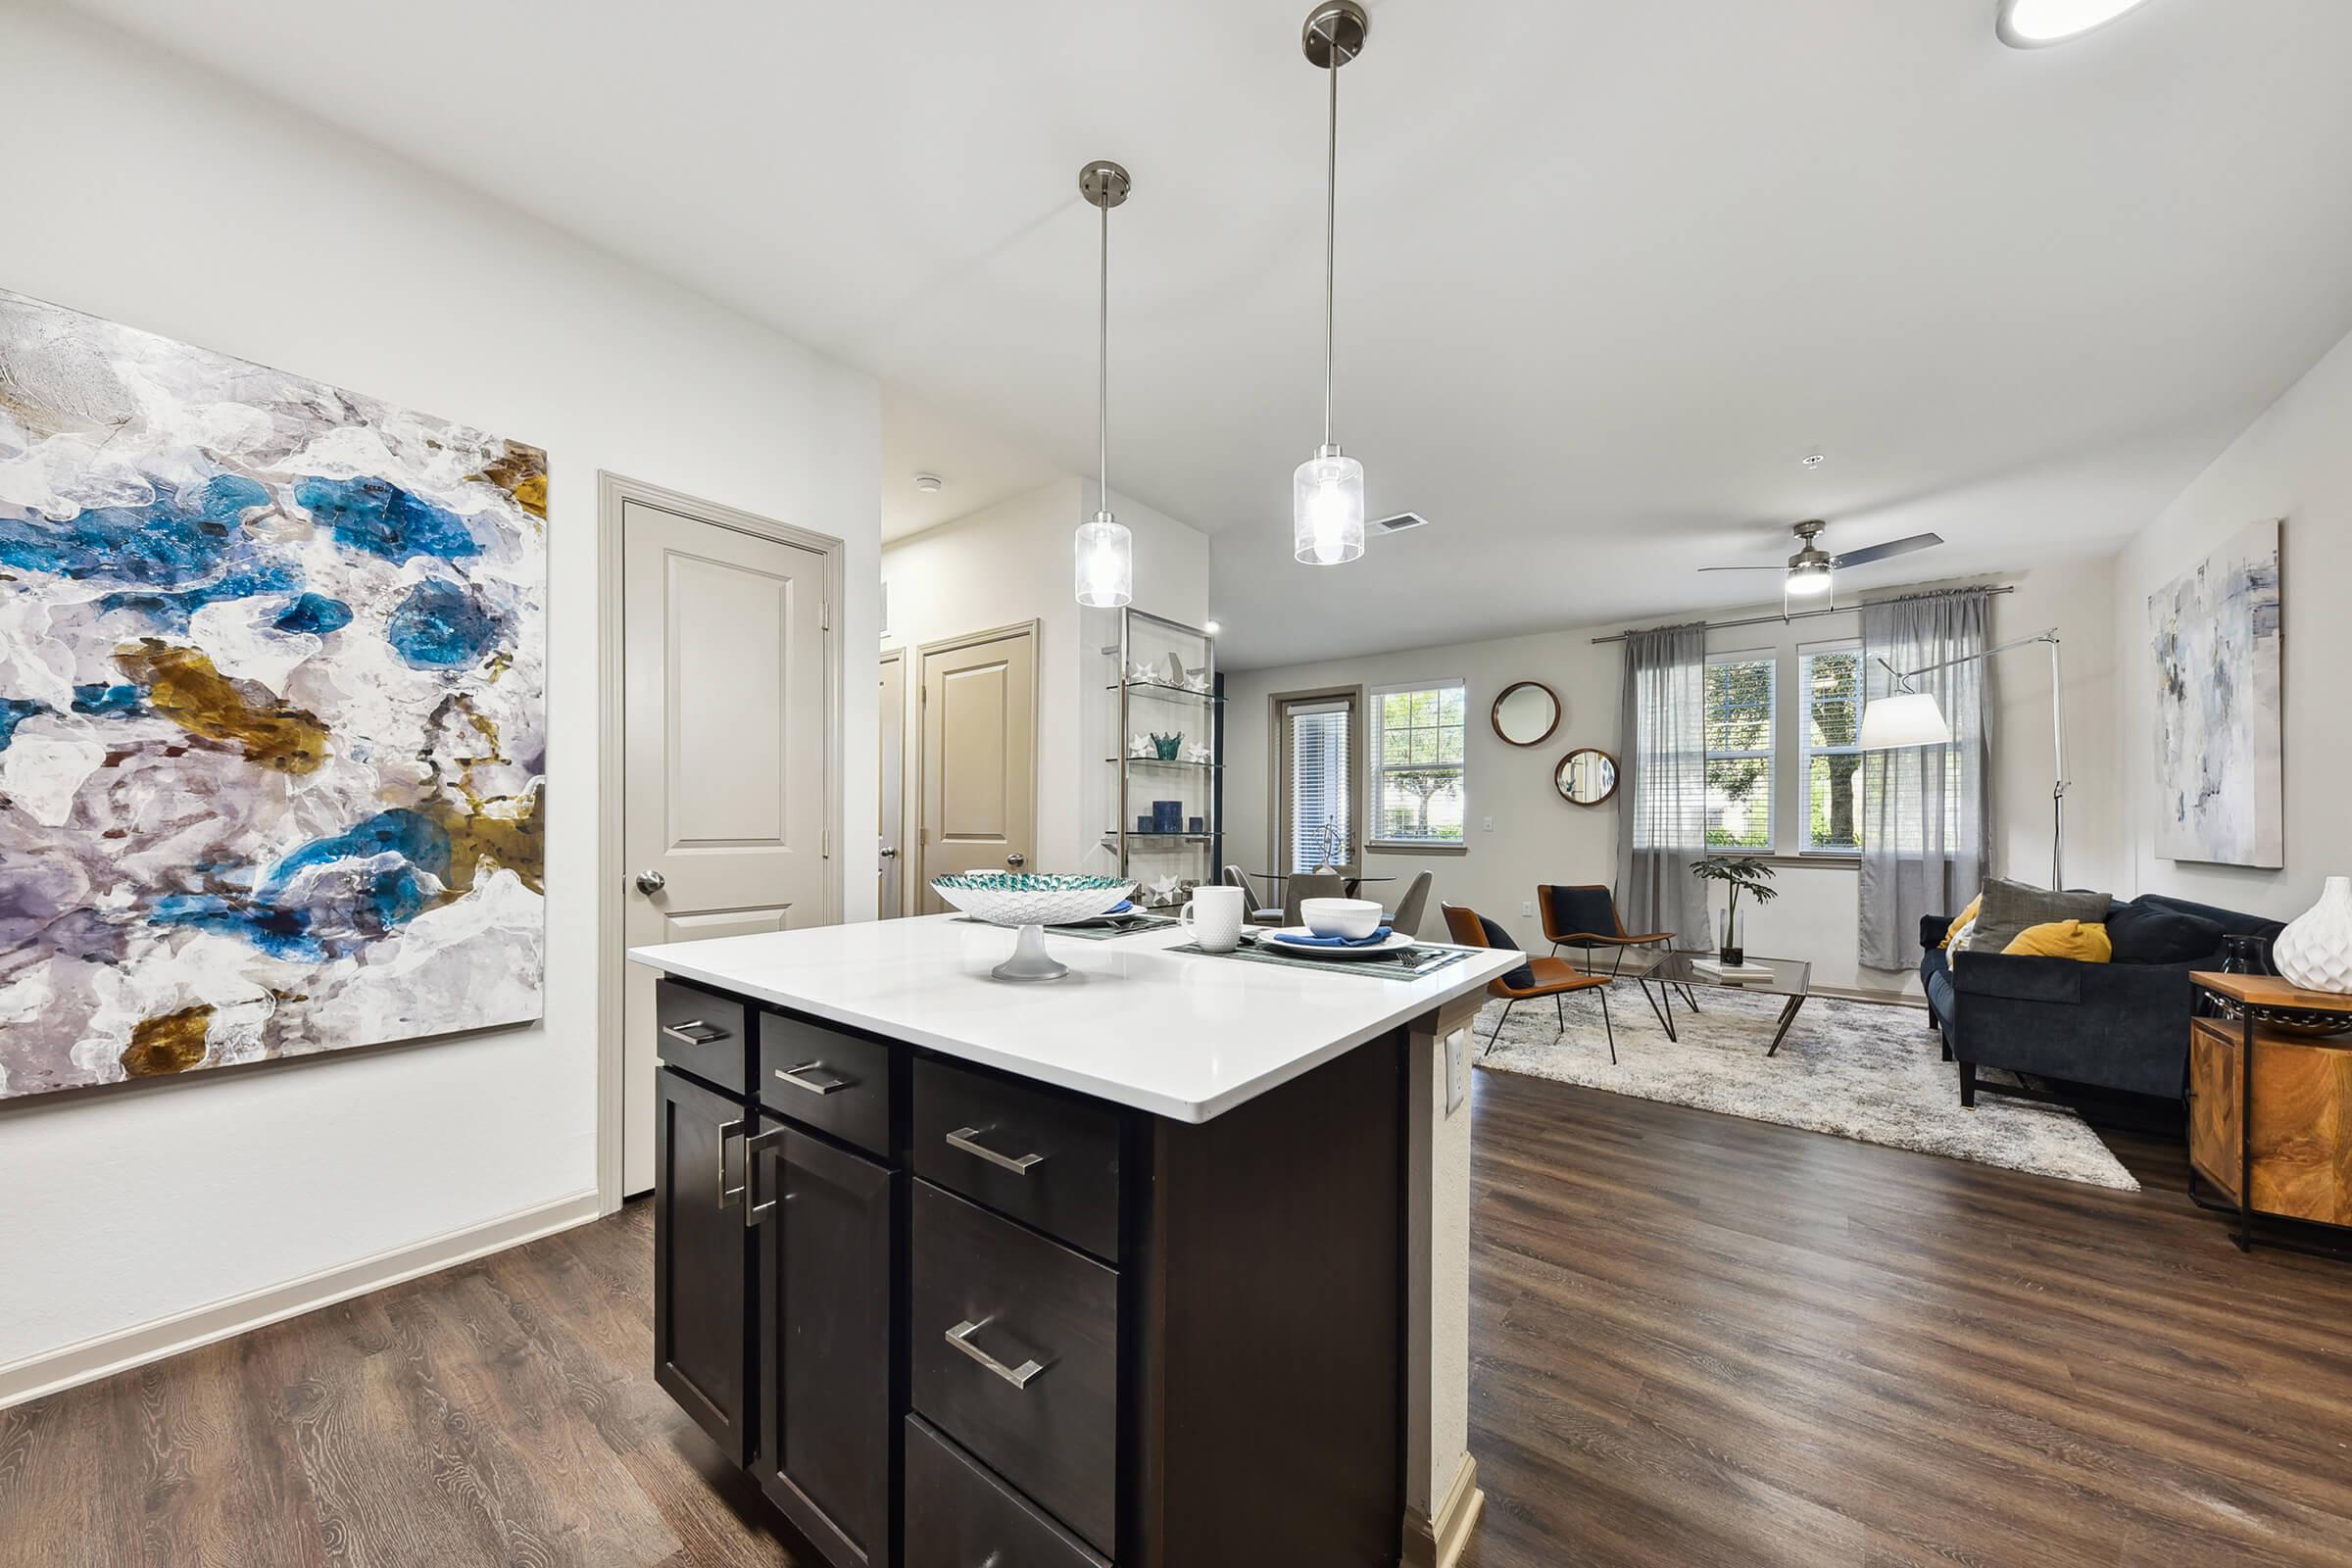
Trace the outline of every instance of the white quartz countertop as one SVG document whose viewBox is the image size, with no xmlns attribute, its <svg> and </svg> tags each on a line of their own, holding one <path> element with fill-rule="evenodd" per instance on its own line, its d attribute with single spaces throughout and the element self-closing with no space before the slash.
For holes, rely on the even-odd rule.
<svg viewBox="0 0 2352 1568">
<path fill-rule="evenodd" d="M 1523 961 L 1519 953 L 1480 951 L 1424 978 L 1403 980 L 1166 952 L 1190 938 L 1175 927 L 1099 941 L 1046 935 L 1047 947 L 1072 973 L 1056 982 L 1011 983 L 991 980 L 988 970 L 1011 953 L 1014 931 L 940 914 L 635 948 L 628 956 L 671 975 L 910 1043 L 1014 1074 L 1190 1123 L 1207 1120 L 1486 982 Z"/>
</svg>

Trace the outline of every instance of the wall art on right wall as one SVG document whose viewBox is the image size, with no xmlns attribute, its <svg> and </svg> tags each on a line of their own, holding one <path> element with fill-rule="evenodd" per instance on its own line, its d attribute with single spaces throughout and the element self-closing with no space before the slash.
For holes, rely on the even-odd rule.
<svg viewBox="0 0 2352 1568">
<path fill-rule="evenodd" d="M 2149 621 L 2157 683 L 2155 735 L 2157 779 L 2156 851 L 2164 858 L 2271 868 L 2283 865 L 2280 522 L 2273 520 L 2253 524 L 2149 599 Z"/>
</svg>

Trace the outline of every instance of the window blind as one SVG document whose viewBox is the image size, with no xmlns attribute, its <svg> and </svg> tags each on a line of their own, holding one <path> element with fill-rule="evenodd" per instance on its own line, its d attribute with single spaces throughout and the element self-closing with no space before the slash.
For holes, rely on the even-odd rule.
<svg viewBox="0 0 2352 1568">
<path fill-rule="evenodd" d="M 1290 842 L 1286 849 L 1289 871 L 1312 870 L 1326 863 L 1343 864 L 1352 857 L 1352 837 L 1348 710 L 1345 704 L 1290 709 L 1288 737 L 1291 788 L 1288 816 Z"/>
</svg>

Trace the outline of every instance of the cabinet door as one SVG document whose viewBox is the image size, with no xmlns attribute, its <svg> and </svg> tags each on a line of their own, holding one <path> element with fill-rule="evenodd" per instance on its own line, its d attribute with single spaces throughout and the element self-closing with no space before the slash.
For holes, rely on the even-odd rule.
<svg viewBox="0 0 2352 1568">
<path fill-rule="evenodd" d="M 879 1164 L 769 1118 L 763 1123 L 752 1191 L 762 1269 L 761 1317 L 758 1341 L 762 1434 L 756 1471 L 769 1496 L 837 1568 L 893 1563 L 893 1480 L 901 1452 L 897 1413 L 905 1407 L 892 1353 L 895 1290 L 893 1234 L 902 1178 Z"/>
<path fill-rule="evenodd" d="M 657 1381 L 715 1441 L 734 1464 L 747 1463 L 750 1446 L 747 1365 L 750 1343 L 750 1237 L 742 1216 L 742 1155 L 747 1114 L 742 1104 L 665 1067 L 658 1073 L 655 1211 L 655 1345 Z"/>
</svg>

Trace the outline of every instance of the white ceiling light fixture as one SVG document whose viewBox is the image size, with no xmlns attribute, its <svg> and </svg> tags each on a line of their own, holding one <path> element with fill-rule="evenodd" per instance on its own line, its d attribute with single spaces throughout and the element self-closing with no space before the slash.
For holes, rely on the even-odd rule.
<svg viewBox="0 0 2352 1568">
<path fill-rule="evenodd" d="M 1098 399 L 1099 479 L 1098 512 L 1091 520 L 1077 526 L 1075 541 L 1076 601 L 1090 608 L 1117 608 L 1131 603 L 1133 583 L 1133 549 L 1131 532 L 1114 517 L 1107 478 L 1107 224 L 1108 210 L 1125 202 L 1132 186 L 1128 172 L 1118 164 L 1099 159 L 1082 168 L 1078 184 L 1087 201 L 1101 210 L 1101 272 Z"/>
<path fill-rule="evenodd" d="M 1208 635 L 1213 637 L 1219 634 L 1222 629 L 1220 623 L 1214 619 L 1209 619 L 1203 623 L 1203 631 Z"/>
<path fill-rule="evenodd" d="M 2017 48 L 2039 48 L 2076 39 L 2102 27 L 2145 4 L 2148 0 L 2001 0 L 1995 26 L 2002 42 Z"/>
<path fill-rule="evenodd" d="M 1365 508 L 1362 466 L 1332 441 L 1331 397 L 1334 333 L 1334 273 L 1336 247 L 1336 161 L 1339 69 L 1361 54 L 1368 32 L 1368 14 L 1356 0 L 1322 0 L 1309 15 L 1302 29 L 1301 47 L 1310 63 L 1327 74 L 1329 86 L 1324 360 L 1324 439 L 1314 456 L 1294 470 L 1294 548 L 1297 561 L 1313 565 L 1334 565 L 1360 559 L 1365 549 Z"/>
<path fill-rule="evenodd" d="M 926 494 L 936 494 L 942 489 L 943 481 L 939 475 L 928 472 L 917 472 L 913 476 L 913 483 L 918 492 Z"/>
</svg>

